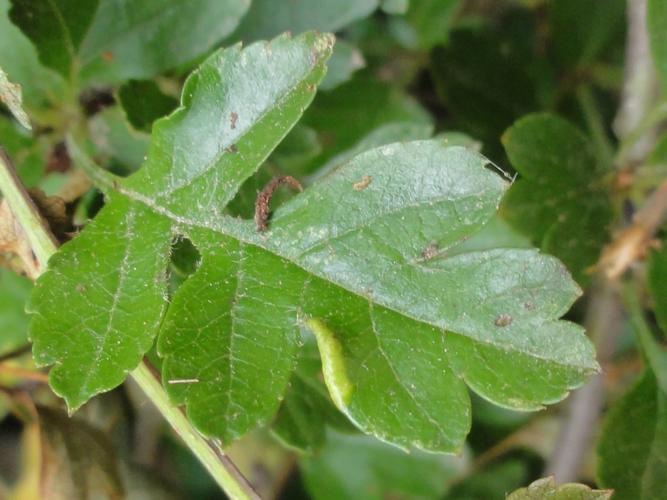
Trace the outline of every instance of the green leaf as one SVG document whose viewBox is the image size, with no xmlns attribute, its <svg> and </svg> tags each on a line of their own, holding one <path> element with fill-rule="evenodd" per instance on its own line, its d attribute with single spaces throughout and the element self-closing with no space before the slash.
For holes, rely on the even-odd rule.
<svg viewBox="0 0 667 500">
<path fill-rule="evenodd" d="M 75 0 L 11 0 L 10 18 L 33 42 L 37 49 L 40 60 L 44 65 L 55 70 L 68 80 L 72 77 L 72 71 L 76 71 L 79 64 L 79 54 L 83 40 L 95 15 L 100 0 L 92 0 L 82 3 Z"/>
<path fill-rule="evenodd" d="M 582 484 L 570 483 L 556 486 L 553 476 L 548 478 L 538 479 L 525 488 L 522 488 L 510 494 L 506 500 L 608 500 L 612 495 L 613 491 L 593 490 L 588 486 Z"/>
<path fill-rule="evenodd" d="M 654 304 L 653 308 L 659 325 L 663 332 L 667 332 L 667 288 L 665 288 L 667 281 L 667 250 L 661 249 L 651 253 L 648 269 L 648 280 L 649 288 Z"/>
<path fill-rule="evenodd" d="M 51 371 L 51 384 L 55 391 L 66 399 L 71 409 L 76 409 L 94 394 L 117 386 L 138 363 L 153 341 L 165 307 L 166 280 L 164 276 L 171 240 L 172 222 L 141 203 L 116 195 L 91 225 L 51 260 L 52 269 L 38 281 L 32 304 L 37 313 L 31 327 L 36 361 L 42 364 L 58 363 Z M 222 210 L 244 179 L 254 171 L 297 119 L 312 97 L 332 44 L 331 36 L 308 33 L 294 40 L 284 36 L 270 43 L 254 44 L 243 51 L 237 46 L 213 55 L 188 80 L 184 89 L 184 108 L 154 125 L 152 143 L 144 169 L 126 180 L 126 185 L 143 187 L 146 192 L 141 199 L 153 196 L 151 205 L 155 210 L 160 203 L 193 215 L 210 216 L 211 211 Z M 71 147 L 70 151 L 80 165 L 86 162 L 80 151 Z M 72 314 L 62 315 L 62 303 L 65 299 L 70 305 Z M 197 188 L 208 184 L 208 204 Z M 273 68 L 280 68 L 273 79 L 264 76 Z M 189 193 L 195 193 L 199 201 L 194 205 Z M 142 303 L 142 307 L 135 309 L 129 305 Z M 50 322 L 51 314 L 59 318 Z"/>
<path fill-rule="evenodd" d="M 205 53 L 219 41 L 234 30 L 249 5 L 249 0 L 198 0 L 189 2 L 154 0 L 92 0 L 83 3 L 71 0 L 12 0 L 11 20 L 35 43 L 41 62 L 71 80 L 80 71 L 84 80 L 99 83 L 114 83 L 129 79 L 146 79 L 188 62 Z"/>
<path fill-rule="evenodd" d="M 664 1 L 658 0 L 647 0 L 647 20 L 654 63 L 662 83 L 663 92 L 667 92 L 667 5 Z"/>
<path fill-rule="evenodd" d="M 394 123 L 408 123 L 432 128 L 433 119 L 414 99 L 383 82 L 365 77 L 357 77 L 339 86 L 330 92 L 319 94 L 311 107 L 304 116 L 303 122 L 317 131 L 320 136 L 320 142 L 325 146 L 321 154 L 312 160 L 310 164 L 303 168 L 303 172 L 313 172 L 320 169 L 337 155 L 351 149 L 371 134 L 386 134 L 374 131 L 380 127 Z M 374 141 L 374 146 L 387 143 Z M 422 138 L 421 134 L 411 138 Z M 344 128 L 338 125 L 345 123 Z"/>
<path fill-rule="evenodd" d="M 0 336 L 0 355 L 11 351 L 21 346 L 27 342 L 28 316 L 25 312 L 25 304 L 29 296 L 32 286 L 31 282 L 27 278 L 19 276 L 6 270 L 0 270 L 0 331 L 3 333 Z"/>
<path fill-rule="evenodd" d="M 68 243 L 49 260 L 49 271 L 39 278 L 32 296 L 29 310 L 35 314 L 29 327 L 35 361 L 39 366 L 54 365 L 48 378 L 52 389 L 66 400 L 71 412 L 76 410 L 94 394 L 109 390 L 122 383 L 128 372 L 137 366 L 152 344 L 165 309 L 166 279 L 165 272 L 170 244 L 171 222 L 157 215 L 141 204 L 116 195 L 79 236 Z"/>
<path fill-rule="evenodd" d="M 647 370 L 635 386 L 612 406 L 606 418 L 598 448 L 598 478 L 602 486 L 615 489 L 614 500 L 643 500 L 664 498 L 664 479 L 667 469 L 667 398 L 657 385 L 655 377 L 651 371 Z"/>
<path fill-rule="evenodd" d="M 533 54 L 528 52 L 507 34 L 494 32 L 487 28 L 478 29 L 460 28 L 451 32 L 448 45 L 434 48 L 431 57 L 431 70 L 436 90 L 451 115 L 453 127 L 469 134 L 482 142 L 487 149 L 496 155 L 497 145 L 502 132 L 515 120 L 523 115 L 539 108 L 536 85 L 530 71 Z"/>
<path fill-rule="evenodd" d="M 552 253 L 564 261 L 579 282 L 586 283 L 589 279 L 586 270 L 596 262 L 602 247 L 609 236 L 609 228 L 613 215 L 609 195 L 601 181 L 602 171 L 596 164 L 590 142 L 580 131 L 564 119 L 548 114 L 532 114 L 521 119 L 504 133 L 503 142 L 507 154 L 513 166 L 519 173 L 519 178 L 513 185 L 503 204 L 503 213 L 512 225 L 532 238 L 544 251 Z"/>
<path fill-rule="evenodd" d="M 150 132 L 152 123 L 158 119 L 168 114 L 178 106 L 178 101 L 174 98 L 163 94 L 155 82 L 148 80 L 141 81 L 137 80 L 131 80 L 121 86 L 118 92 L 119 101 L 125 112 L 129 121 L 135 129 L 142 130 Z"/>
<path fill-rule="evenodd" d="M 614 41 L 619 48 L 623 46 L 626 17 L 625 12 L 627 3 L 623 0 L 609 0 L 603 4 L 594 0 L 555 0 L 548 3 L 554 53 L 563 65 L 573 67 L 588 67 L 600 56 L 607 56 L 612 50 Z"/>
<path fill-rule="evenodd" d="M 385 12 L 389 14 L 405 14 L 410 4 L 410 0 L 382 0 L 381 9 Z"/>
<path fill-rule="evenodd" d="M 320 368 L 320 360 L 317 348 L 314 342 L 307 341 L 302 348 L 299 362 L 292 376 L 283 402 L 271 427 L 274 434 L 285 444 L 300 451 L 311 453 L 317 451 L 324 445 L 328 426 L 350 433 L 354 430 L 347 419 L 336 409 L 331 400 L 324 384 L 319 380 Z"/>
<path fill-rule="evenodd" d="M 394 498 L 415 499 L 440 499 L 448 488 L 448 484 L 465 465 L 465 461 L 459 458 L 434 455 L 412 450 L 409 454 L 388 446 L 373 438 L 358 435 L 352 436 L 330 431 L 326 445 L 317 456 L 301 459 L 300 466 L 307 490 L 315 500 L 332 500 L 344 498 L 353 498 L 363 500 Z"/>
<path fill-rule="evenodd" d="M 0 102 L 4 103 L 12 114 L 19 122 L 23 126 L 28 129 L 32 128 L 27 114 L 23 108 L 22 91 L 20 85 L 10 82 L 6 74 L 0 66 Z"/>
<path fill-rule="evenodd" d="M 100 5 L 80 50 L 83 78 L 96 82 L 118 82 L 129 79 L 147 79 L 189 62 L 205 54 L 235 29 L 250 5 L 250 0 L 192 0 L 185 2 L 177 0 L 100 0 Z"/>
<path fill-rule="evenodd" d="M 252 41 L 272 38 L 283 32 L 289 31 L 295 34 L 310 30 L 326 32 L 334 32 L 339 31 L 353 22 L 368 16 L 379 6 L 379 0 L 319 0 L 315 2 L 308 0 L 292 0 L 285 2 L 276 2 L 272 0 L 254 0 L 238 28 L 230 38 L 234 40 Z"/>
<path fill-rule="evenodd" d="M 461 0 L 411 0 L 406 16 L 406 20 L 414 31 L 414 35 L 418 41 L 418 46 L 422 49 L 429 50 L 435 46 L 447 42 L 449 35 L 449 30 L 456 14 L 460 10 Z"/>
<path fill-rule="evenodd" d="M 340 39 L 337 43 L 331 58 L 329 61 L 327 74 L 320 86 L 320 90 L 330 90 L 350 79 L 352 74 L 365 66 L 365 61 L 361 52 L 357 47 Z"/>
<path fill-rule="evenodd" d="M 124 180 L 96 174 L 106 189 L 117 191 L 93 224 L 62 250 L 38 284 L 32 303 L 38 314 L 32 324 L 36 358 L 53 364 L 52 383 L 73 408 L 98 392 L 121 382 L 125 370 L 136 365 L 154 331 L 151 325 L 162 324 L 157 347 L 164 358 L 163 381 L 174 402 L 185 405 L 190 418 L 202 432 L 228 441 L 269 420 L 277 411 L 298 362 L 302 326 L 314 326 L 332 399 L 359 428 L 398 446 L 448 452 L 460 450 L 471 422 L 466 383 L 489 400 L 511 408 L 534 409 L 561 399 L 596 369 L 592 347 L 579 326 L 560 320 L 580 291 L 559 261 L 532 250 L 504 249 L 448 254 L 448 250 L 482 228 L 494 214 L 507 185 L 477 152 L 439 139 L 391 144 L 361 153 L 275 211 L 265 232 L 258 232 L 254 222 L 224 215 L 225 207 L 295 123 L 312 98 L 332 48 L 332 36 L 307 33 L 293 39 L 287 36 L 245 48 L 233 47 L 211 56 L 185 83 L 181 109 L 154 124 L 149 156 L 142 170 Z M 193 241 L 201 255 L 201 266 L 177 290 L 162 323 L 163 275 L 173 231 Z M 135 213 L 145 232 L 131 238 L 127 219 Z M 95 288 L 94 304 L 76 290 L 77 284 Z M 84 154 L 71 147 L 78 163 L 85 166 Z M 102 250 L 108 244 L 116 251 L 107 257 Z M 96 287 L 101 276 L 110 283 Z M 96 359 L 92 368 L 81 361 Z"/>
<path fill-rule="evenodd" d="M 125 115 L 119 107 L 109 107 L 93 116 L 88 122 L 88 128 L 89 136 L 94 147 L 96 158 L 107 167 L 117 173 L 126 175 L 137 170 L 144 161 L 149 148 L 150 140 L 149 134 L 133 129 L 130 125 Z"/>
</svg>

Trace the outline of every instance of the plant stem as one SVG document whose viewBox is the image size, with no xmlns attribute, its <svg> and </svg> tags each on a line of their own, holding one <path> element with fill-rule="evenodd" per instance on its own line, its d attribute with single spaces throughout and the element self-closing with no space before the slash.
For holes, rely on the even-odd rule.
<svg viewBox="0 0 667 500">
<path fill-rule="evenodd" d="M 259 498 L 228 457 L 226 457 L 216 445 L 204 439 L 192 426 L 182 411 L 171 404 L 162 386 L 145 362 L 131 373 L 133 378 L 172 427 L 190 449 L 199 459 L 217 483 L 233 499 L 255 499 Z"/>
<path fill-rule="evenodd" d="M 47 261 L 57 248 L 57 242 L 50 232 L 46 230 L 44 221 L 18 177 L 11 161 L 4 150 L 0 146 L 0 190 L 10 207 L 16 219 L 21 225 L 32 250 L 39 264 L 40 273 L 45 270 Z"/>
<path fill-rule="evenodd" d="M 235 499 L 258 499 L 259 497 L 228 457 L 227 458 L 217 444 L 205 438 L 197 432 L 180 409 L 171 404 L 157 377 L 152 372 L 144 361 L 130 374 L 157 408 L 165 419 L 172 427 L 209 472 L 213 478 L 229 497 Z M 57 243 L 44 223 L 39 213 L 19 179 L 10 160 L 2 148 L 0 148 L 0 190 L 7 201 L 17 221 L 22 227 L 40 266 L 40 272 L 45 272 L 48 259 L 57 251 Z"/>
</svg>

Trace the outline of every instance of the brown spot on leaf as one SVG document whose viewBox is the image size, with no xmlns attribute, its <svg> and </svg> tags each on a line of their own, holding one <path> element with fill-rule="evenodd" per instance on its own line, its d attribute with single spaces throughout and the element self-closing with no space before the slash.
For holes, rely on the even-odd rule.
<svg viewBox="0 0 667 500">
<path fill-rule="evenodd" d="M 102 53 L 102 59 L 107 62 L 109 62 L 113 61 L 114 57 L 114 53 L 110 51 L 106 51 Z"/>
<path fill-rule="evenodd" d="M 364 175 L 361 180 L 353 184 L 352 188 L 356 191 L 361 191 L 367 188 L 370 184 L 372 180 L 372 177 L 368 175 Z"/>
<path fill-rule="evenodd" d="M 231 129 L 235 129 L 238 118 L 238 114 L 235 112 L 231 112 L 230 117 L 230 123 Z"/>
<path fill-rule="evenodd" d="M 433 258 L 437 255 L 439 251 L 439 247 L 437 243 L 436 242 L 432 242 L 423 249 L 421 253 L 421 257 L 425 260 L 429 260 Z"/>
<path fill-rule="evenodd" d="M 238 151 L 236 144 L 232 144 L 225 149 L 225 150 L 230 153 L 237 153 Z"/>
<path fill-rule="evenodd" d="M 494 324 L 499 327 L 505 327 L 511 324 L 513 320 L 513 319 L 510 315 L 504 314 L 500 314 L 495 320 Z"/>
</svg>

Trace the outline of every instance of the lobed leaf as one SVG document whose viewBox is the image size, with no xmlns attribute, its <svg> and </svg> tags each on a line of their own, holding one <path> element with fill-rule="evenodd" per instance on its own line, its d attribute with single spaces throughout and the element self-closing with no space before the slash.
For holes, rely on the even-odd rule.
<svg viewBox="0 0 667 500">
<path fill-rule="evenodd" d="M 116 194 L 84 231 L 50 259 L 49 270 L 38 279 L 28 309 L 34 313 L 29 334 L 32 341 L 35 362 L 40 366 L 54 365 L 48 378 L 52 389 L 66 400 L 70 411 L 76 410 L 93 395 L 113 388 L 122 383 L 128 372 L 137 366 L 152 344 L 166 307 L 166 269 L 171 237 L 171 222 L 138 203 Z"/>
<path fill-rule="evenodd" d="M 189 62 L 210 50 L 214 44 L 233 31 L 248 8 L 250 0 L 198 0 L 183 2 L 176 0 L 93 0 L 82 2 L 71 0 L 11 0 L 13 6 L 9 17 L 35 44 L 42 63 L 58 72 L 65 78 L 75 82 L 80 74 L 84 80 L 96 83 L 115 83 L 132 78 L 139 79 L 153 77 L 167 70 Z"/>
<path fill-rule="evenodd" d="M 503 213 L 511 224 L 528 235 L 545 251 L 552 253 L 562 259 L 578 280 L 585 283 L 589 280 L 586 270 L 596 262 L 602 247 L 609 235 L 609 228 L 613 215 L 610 199 L 605 187 L 600 184 L 601 168 L 596 164 L 590 143 L 582 133 L 567 121 L 554 115 L 540 113 L 529 115 L 519 120 L 504 133 L 503 142 L 507 155 L 520 176 L 504 200 Z"/>
<path fill-rule="evenodd" d="M 285 395 L 299 359 L 301 327 L 310 327 L 318 338 L 326 380 L 334 403 L 361 429 L 401 447 L 444 452 L 459 451 L 470 427 L 470 405 L 464 382 L 485 397 L 510 408 L 533 409 L 560 399 L 597 369 L 591 345 L 579 327 L 560 320 L 580 291 L 560 262 L 531 250 L 507 249 L 460 251 L 460 244 L 493 217 L 508 183 L 486 166 L 488 160 L 469 148 L 449 146 L 444 139 L 391 144 L 358 154 L 274 212 L 267 231 L 259 233 L 253 222 L 224 215 L 225 207 L 295 123 L 311 100 L 332 49 L 332 36 L 307 33 L 293 39 L 285 36 L 244 49 L 233 47 L 211 56 L 185 83 L 181 108 L 154 124 L 149 156 L 142 170 L 126 179 L 97 178 L 115 192 L 96 220 L 54 258 L 33 294 L 35 355 L 42 364 L 55 363 L 50 382 L 73 410 L 94 394 L 117 385 L 140 360 L 162 321 L 157 348 L 164 358 L 163 381 L 174 402 L 183 405 L 199 430 L 228 442 L 271 418 Z M 173 232 L 188 237 L 203 256 L 199 268 L 176 290 L 163 323 L 164 272 Z"/>
</svg>

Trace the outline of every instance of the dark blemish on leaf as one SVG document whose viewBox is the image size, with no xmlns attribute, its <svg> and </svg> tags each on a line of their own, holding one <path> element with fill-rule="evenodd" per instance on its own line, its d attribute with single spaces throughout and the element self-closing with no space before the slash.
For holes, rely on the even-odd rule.
<svg viewBox="0 0 667 500">
<path fill-rule="evenodd" d="M 352 188 L 356 191 L 361 191 L 367 188 L 370 184 L 372 180 L 372 177 L 368 175 L 364 175 L 361 180 L 353 184 Z"/>
<path fill-rule="evenodd" d="M 75 288 L 78 293 L 84 293 L 86 290 L 86 288 L 84 284 L 78 283 Z"/>
<path fill-rule="evenodd" d="M 228 151 L 226 152 L 232 153 L 236 153 L 238 152 L 238 148 L 237 148 L 236 144 L 232 144 L 224 150 Z"/>
<path fill-rule="evenodd" d="M 499 327 L 505 327 L 511 324 L 513 320 L 514 319 L 510 316 L 506 314 L 500 314 L 495 320 L 494 324 Z"/>
<path fill-rule="evenodd" d="M 269 206 L 270 200 L 277 188 L 284 184 L 285 184 L 300 192 L 304 190 L 298 180 L 290 176 L 280 176 L 272 179 L 262 190 L 257 197 L 255 205 L 255 220 L 258 232 L 265 231 L 268 227 L 267 223 L 269 218 Z"/>
<path fill-rule="evenodd" d="M 230 123 L 231 129 L 235 129 L 238 117 L 238 114 L 235 112 L 231 112 L 230 117 Z"/>
<path fill-rule="evenodd" d="M 113 61 L 114 57 L 114 56 L 113 52 L 109 51 L 104 51 L 101 56 L 104 61 L 109 62 Z"/>
<path fill-rule="evenodd" d="M 316 85 L 314 84 L 308 84 L 307 86 L 307 90 L 311 92 L 315 92 L 316 88 Z"/>
<path fill-rule="evenodd" d="M 535 308 L 535 304 L 531 302 L 526 302 L 524 305 L 525 309 L 529 310 L 533 310 Z"/>
<path fill-rule="evenodd" d="M 432 242 L 424 248 L 421 253 L 421 257 L 425 260 L 429 260 L 433 258 L 437 255 L 439 251 L 439 247 L 437 243 L 436 242 Z"/>
</svg>

